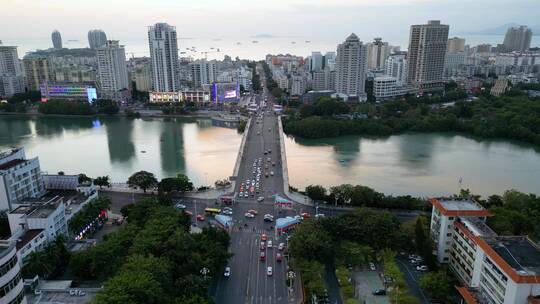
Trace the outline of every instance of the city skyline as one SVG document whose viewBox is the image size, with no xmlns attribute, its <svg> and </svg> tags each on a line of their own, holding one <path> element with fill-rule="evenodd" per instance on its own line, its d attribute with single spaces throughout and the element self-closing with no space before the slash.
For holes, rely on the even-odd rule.
<svg viewBox="0 0 540 304">
<path fill-rule="evenodd" d="M 129 2 L 130 12 L 127 16 L 124 12 L 127 2 L 119 1 L 111 3 L 100 0 L 84 10 L 87 15 L 100 15 L 98 23 L 95 18 L 79 19 L 79 7 L 70 7 L 66 0 L 49 1 L 45 4 L 30 0 L 20 1 L 6 0 L 13 13 L 0 21 L 0 27 L 10 31 L 0 31 L 0 39 L 8 40 L 17 38 L 32 39 L 48 36 L 55 29 L 59 30 L 66 39 L 81 39 L 91 29 L 97 27 L 101 28 L 110 35 L 110 39 L 126 40 L 144 36 L 145 25 L 160 22 L 166 22 L 178 27 L 179 37 L 205 37 L 228 38 L 265 34 L 280 36 L 307 36 L 314 33 L 323 38 L 342 36 L 346 33 L 355 32 L 363 40 L 372 40 L 368 33 L 375 33 L 389 41 L 395 40 L 396 35 L 407 35 L 409 25 L 421 23 L 425 20 L 442 20 L 451 26 L 451 34 L 458 34 L 462 32 L 478 31 L 511 23 L 528 24 L 533 30 L 540 26 L 534 13 L 538 3 L 530 0 L 520 0 L 512 2 L 512 9 L 508 11 L 508 1 L 476 1 L 472 3 L 461 0 L 457 1 L 437 1 L 411 0 L 404 1 L 386 0 L 376 2 L 343 0 L 330 2 L 321 0 L 308 2 L 301 0 L 258 3 L 254 9 L 246 0 L 236 1 L 232 4 L 217 0 L 209 0 L 192 3 L 181 1 L 160 0 L 151 2 L 141 0 Z M 277 13 L 284 22 L 276 22 L 273 18 Z M 25 24 L 24 31 L 22 27 L 7 26 L 15 24 Z M 483 12 L 481 19 L 477 15 L 479 10 Z M 107 7 L 107 13 L 103 14 L 102 7 Z M 41 22 L 29 22 L 37 19 Z M 122 22 L 117 21 L 121 15 Z M 392 20 L 391 24 L 384 20 Z"/>
</svg>

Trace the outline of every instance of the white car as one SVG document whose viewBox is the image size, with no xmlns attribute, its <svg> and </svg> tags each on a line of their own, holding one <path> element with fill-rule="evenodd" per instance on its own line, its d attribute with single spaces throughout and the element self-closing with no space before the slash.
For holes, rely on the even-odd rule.
<svg viewBox="0 0 540 304">
<path fill-rule="evenodd" d="M 271 266 L 267 267 L 267 274 L 268 276 L 272 276 L 273 272 L 273 270 Z"/>
<path fill-rule="evenodd" d="M 245 212 L 245 217 L 248 218 L 253 218 L 256 216 L 254 214 L 247 212 L 246 214 Z"/>
<path fill-rule="evenodd" d="M 265 201 L 264 200 L 265 198 L 261 196 L 262 197 L 258 197 L 257 200 L 259 202 Z"/>
<path fill-rule="evenodd" d="M 224 272 L 224 276 L 226 277 L 230 277 L 231 273 L 230 267 L 226 267 Z"/>
<path fill-rule="evenodd" d="M 428 267 L 424 265 L 420 265 L 422 266 L 417 266 L 416 269 L 418 271 L 428 271 Z"/>
<path fill-rule="evenodd" d="M 315 215 L 315 218 L 325 217 L 325 215 L 321 213 L 319 213 Z"/>
<path fill-rule="evenodd" d="M 375 264 L 371 262 L 369 264 L 370 270 L 375 271 L 376 269 Z"/>
<path fill-rule="evenodd" d="M 272 248 L 273 246 L 272 241 L 270 240 L 268 240 L 267 244 L 267 248 Z"/>
<path fill-rule="evenodd" d="M 285 244 L 283 243 L 279 243 L 278 248 L 278 250 L 283 251 L 285 247 Z"/>
</svg>

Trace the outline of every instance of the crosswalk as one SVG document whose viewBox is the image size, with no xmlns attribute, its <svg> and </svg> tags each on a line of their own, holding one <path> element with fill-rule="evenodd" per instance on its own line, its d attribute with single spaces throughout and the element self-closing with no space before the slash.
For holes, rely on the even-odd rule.
<svg viewBox="0 0 540 304">
<path fill-rule="evenodd" d="M 249 233 L 264 234 L 268 234 L 272 232 L 264 229 L 255 229 L 248 227 L 247 228 L 234 226 L 232 229 L 232 232 L 240 232 Z"/>
</svg>

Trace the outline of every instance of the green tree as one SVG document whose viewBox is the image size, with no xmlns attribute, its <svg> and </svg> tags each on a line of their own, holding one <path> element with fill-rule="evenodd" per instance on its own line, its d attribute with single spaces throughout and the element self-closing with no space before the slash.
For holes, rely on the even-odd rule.
<svg viewBox="0 0 540 304">
<path fill-rule="evenodd" d="M 435 272 L 431 272 L 423 276 L 420 281 L 420 287 L 424 290 L 428 292 L 431 296 L 437 299 L 443 300 L 447 298 L 452 292 L 456 283 L 457 283 L 455 279 L 449 271 L 445 269 L 442 269 Z"/>
<path fill-rule="evenodd" d="M 324 230 L 317 221 L 307 221 L 297 227 L 294 235 L 290 241 L 290 254 L 296 257 L 302 257 L 303 259 L 319 261 L 324 263 L 330 259 L 334 251 L 332 239 L 327 231 Z"/>
<path fill-rule="evenodd" d="M 78 175 L 78 183 L 81 184 L 92 182 L 92 179 L 85 174 L 83 173 L 82 173 Z"/>
<path fill-rule="evenodd" d="M 186 175 L 182 174 L 178 174 L 177 177 L 169 178 L 165 178 L 160 181 L 158 185 L 158 191 L 168 193 L 173 191 L 184 192 L 193 190 L 193 184 Z"/>
<path fill-rule="evenodd" d="M 108 175 L 106 176 L 101 176 L 94 179 L 94 184 L 100 187 L 100 190 L 103 186 L 110 187 L 110 179 Z"/>
<path fill-rule="evenodd" d="M 158 183 L 156 178 L 155 178 L 154 174 L 146 171 L 139 171 L 130 176 L 127 182 L 127 184 L 131 187 L 137 187 L 143 189 L 143 190 L 145 194 L 147 189 L 156 187 Z"/>
<path fill-rule="evenodd" d="M 313 200 L 321 201 L 325 200 L 326 196 L 326 191 L 327 191 L 323 186 L 319 185 L 310 185 L 306 187 L 305 192 L 306 190 L 306 195 Z"/>
</svg>

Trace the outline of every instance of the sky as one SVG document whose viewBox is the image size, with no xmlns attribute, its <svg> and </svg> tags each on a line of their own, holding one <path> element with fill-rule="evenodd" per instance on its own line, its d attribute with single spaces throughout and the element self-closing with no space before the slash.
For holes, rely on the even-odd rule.
<svg viewBox="0 0 540 304">
<path fill-rule="evenodd" d="M 538 13 L 540 9 L 540 0 L 228 0 L 79 0 L 1 0 L 3 10 L 7 8 L 10 12 L 0 17 L 0 40 L 8 41 L 15 40 L 50 39 L 51 32 L 56 29 L 61 32 L 63 39 L 85 39 L 89 29 L 99 28 L 105 31 L 109 39 L 127 40 L 146 39 L 148 26 L 157 22 L 166 22 L 177 27 L 178 37 L 234 39 L 246 38 L 252 35 L 267 34 L 278 36 L 305 37 L 327 39 L 344 39 L 353 31 L 364 41 L 369 41 L 376 37 L 383 37 L 383 41 L 408 41 L 410 24 L 421 24 L 434 19 L 450 25 L 450 34 L 455 35 L 465 31 L 473 31 L 496 27 L 512 22 L 528 25 L 533 28 L 540 28 Z"/>
</svg>

